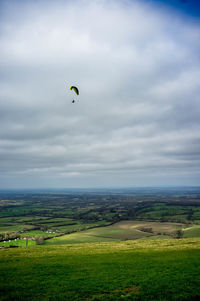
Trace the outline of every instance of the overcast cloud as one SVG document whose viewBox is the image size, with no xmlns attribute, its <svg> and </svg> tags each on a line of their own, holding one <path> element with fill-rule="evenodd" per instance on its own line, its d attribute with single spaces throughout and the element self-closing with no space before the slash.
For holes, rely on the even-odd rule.
<svg viewBox="0 0 200 301">
<path fill-rule="evenodd" d="M 200 23 L 186 16 L 148 4 L 142 1 L 78 1 L 1 1 L 0 34 L 0 187 L 76 187 L 174 185 L 199 185 L 200 169 Z M 79 97 L 69 90 L 70 84 L 79 87 L 80 93 Z M 77 100 L 74 104 L 70 103 L 73 99 Z"/>
</svg>

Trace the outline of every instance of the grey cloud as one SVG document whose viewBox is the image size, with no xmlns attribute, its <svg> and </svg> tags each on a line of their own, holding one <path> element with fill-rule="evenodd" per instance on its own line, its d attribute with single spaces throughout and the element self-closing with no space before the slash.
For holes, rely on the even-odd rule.
<svg viewBox="0 0 200 301">
<path fill-rule="evenodd" d="M 12 1 L 13 5 L 6 5 L 4 0 L 2 17 L 0 23 L 0 42 L 2 46 L 0 52 L 1 79 L 0 88 L 0 179 L 2 187 L 21 186 L 52 186 L 59 187 L 67 185 L 76 186 L 129 185 L 190 184 L 197 184 L 199 177 L 199 135 L 200 124 L 199 119 L 200 71 L 200 29 L 188 19 L 187 22 L 145 5 L 140 1 L 51 1 L 47 8 L 44 1 L 32 2 Z M 75 96 L 68 89 L 72 83 L 80 88 L 80 97 Z M 75 104 L 70 103 L 74 96 L 78 100 Z"/>
</svg>

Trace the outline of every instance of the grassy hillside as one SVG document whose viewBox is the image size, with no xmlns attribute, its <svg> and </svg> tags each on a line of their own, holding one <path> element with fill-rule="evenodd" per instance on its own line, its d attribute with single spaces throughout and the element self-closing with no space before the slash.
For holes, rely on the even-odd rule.
<svg viewBox="0 0 200 301">
<path fill-rule="evenodd" d="M 200 225 L 195 225 L 188 227 L 185 229 L 184 229 L 183 233 L 183 237 L 200 237 Z"/>
<path fill-rule="evenodd" d="M 89 301 L 100 300 L 108 300 L 167 301 L 190 301 L 199 300 L 200 296 L 200 238 L 187 238 L 185 239 L 178 239 L 127 241 L 122 242 L 118 241 L 103 243 L 90 243 L 69 245 L 47 246 L 41 246 L 31 247 L 27 249 L 20 248 L 0 249 L 0 257 L 1 271 L 0 275 L 1 291 L 1 300 L 85 300 Z"/>
</svg>

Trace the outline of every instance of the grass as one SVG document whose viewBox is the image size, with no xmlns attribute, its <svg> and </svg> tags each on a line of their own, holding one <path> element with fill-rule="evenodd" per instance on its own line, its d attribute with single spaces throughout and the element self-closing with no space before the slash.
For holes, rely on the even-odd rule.
<svg viewBox="0 0 200 301">
<path fill-rule="evenodd" d="M 53 238 L 46 241 L 45 240 L 45 244 L 50 245 L 81 243 L 112 241 L 113 240 L 124 240 L 147 239 L 159 239 L 168 238 L 177 230 L 181 229 L 186 226 L 179 223 L 171 223 L 167 222 L 163 223 L 155 222 L 128 221 L 122 221 L 112 225 L 104 227 L 100 227 L 87 230 L 76 233 L 68 234 L 61 237 Z M 152 228 L 153 233 L 143 231 L 141 230 L 147 228 L 147 229 Z M 159 233 L 161 235 L 156 235 Z"/>
<path fill-rule="evenodd" d="M 171 237 L 167 235 L 152 235 L 154 236 L 150 236 L 141 238 L 141 240 L 157 240 L 166 239 L 170 239 Z"/>
<path fill-rule="evenodd" d="M 34 230 L 30 231 L 24 232 L 19 235 L 22 237 L 27 236 L 34 237 L 38 235 L 45 236 L 53 237 L 57 234 L 53 233 L 47 233 L 47 231 L 37 230 Z"/>
<path fill-rule="evenodd" d="M 147 208 L 145 208 L 140 211 L 139 218 L 141 220 L 150 220 L 161 221 L 163 218 L 168 221 L 171 222 L 187 223 L 189 221 L 188 219 L 188 215 L 191 215 L 190 220 L 195 223 L 199 223 L 200 217 L 200 209 L 199 207 L 187 206 L 181 205 L 183 206 L 175 206 L 171 204 L 170 205 L 170 206 L 163 203 L 153 203 Z"/>
<path fill-rule="evenodd" d="M 50 246 L 37 246 L 33 248 L 23 249 L 4 249 L 0 250 L 1 278 L 1 300 L 57 300 L 106 301 L 110 300 L 161 301 L 186 301 L 199 300 L 200 296 L 200 239 L 196 238 L 190 238 L 186 239 L 174 239 L 141 241 L 133 241 L 68 245 Z"/>
<path fill-rule="evenodd" d="M 110 223 L 104 221 L 100 221 L 88 223 L 83 223 L 78 220 L 71 219 L 69 218 L 50 218 L 49 216 L 45 217 L 37 216 L 33 216 L 27 217 L 24 216 L 20 217 L 9 217 L 1 218 L 0 225 L 0 234 L 3 233 L 10 233 L 19 231 L 23 231 L 26 232 L 26 235 L 35 236 L 31 234 L 35 231 L 31 231 L 33 229 L 39 225 L 44 228 L 44 227 L 49 230 L 61 232 L 72 231 L 80 231 L 84 228 L 85 229 L 98 226 L 102 224 L 108 224 Z M 46 233 L 41 231 L 39 234 L 47 236 Z M 30 228 L 30 232 L 29 231 Z"/>
<path fill-rule="evenodd" d="M 93 229 L 89 231 L 87 231 L 87 234 L 90 236 L 95 236 L 111 238 L 120 239 L 120 240 L 135 239 L 141 238 L 143 237 L 153 235 L 149 233 L 145 233 L 137 229 L 122 229 L 112 226 L 108 227 L 104 227 L 96 229 Z"/>
<path fill-rule="evenodd" d="M 7 226 L 5 225 L 0 227 L 0 233 L 7 233 L 21 231 L 26 229 L 30 229 L 30 230 L 34 228 L 34 226 L 25 224 L 12 224 L 14 225 Z"/>
<path fill-rule="evenodd" d="M 86 228 L 87 230 L 87 228 L 100 226 L 102 224 L 106 224 L 106 222 L 104 222 L 104 223 L 100 221 L 101 222 L 89 223 L 80 223 L 76 222 L 78 223 L 73 225 L 68 225 L 62 226 L 62 225 L 58 227 L 54 227 L 59 231 L 61 232 L 68 231 L 81 231 L 81 230 Z"/>
<path fill-rule="evenodd" d="M 183 237 L 200 237 L 200 225 L 194 225 L 189 227 L 185 229 L 184 229 L 183 233 Z"/>
<path fill-rule="evenodd" d="M 15 246 L 25 248 L 26 246 L 26 240 L 24 239 L 16 239 L 18 240 L 13 240 L 7 241 L 4 243 L 5 242 L 0 242 L 0 247 L 6 247 Z M 35 241 L 31 240 L 29 240 L 28 243 L 28 247 L 33 246 L 35 245 Z"/>
<path fill-rule="evenodd" d="M 72 244 L 86 243 L 97 242 L 102 242 L 113 241 L 117 240 L 113 238 L 101 237 L 89 235 L 87 235 L 87 231 L 83 231 L 85 232 L 79 232 L 66 235 L 60 237 L 56 237 L 52 239 L 49 239 L 45 241 L 45 245 L 55 245 Z"/>
</svg>

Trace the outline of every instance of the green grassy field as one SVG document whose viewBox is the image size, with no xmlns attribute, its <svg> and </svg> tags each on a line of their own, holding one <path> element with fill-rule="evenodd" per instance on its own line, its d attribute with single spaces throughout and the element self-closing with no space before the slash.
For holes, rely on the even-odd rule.
<svg viewBox="0 0 200 301">
<path fill-rule="evenodd" d="M 116 240 L 131 240 L 152 238 L 155 239 L 160 239 L 169 238 L 175 231 L 180 229 L 184 229 L 185 225 L 178 223 L 171 223 L 167 222 L 163 223 L 155 222 L 131 221 L 122 221 L 109 226 L 95 228 L 88 230 L 79 232 L 65 235 L 60 237 L 56 237 L 45 241 L 45 244 L 49 245 L 68 244 L 79 243 L 96 242 L 100 242 Z M 192 232 L 193 227 L 191 226 L 189 231 L 191 235 L 185 237 L 196 237 L 191 233 L 198 233 L 196 232 Z M 148 232 L 150 228 L 152 232 Z M 146 228 L 148 231 L 144 231 Z"/>
<path fill-rule="evenodd" d="M 185 229 L 184 229 L 183 233 L 183 237 L 200 237 L 200 225 L 194 225 L 189 227 Z"/>
<path fill-rule="evenodd" d="M 26 229 L 30 229 L 30 230 L 34 228 L 35 227 L 30 225 L 24 224 L 14 224 L 12 225 L 5 225 L 0 227 L 0 233 L 7 233 L 25 230 Z"/>
<path fill-rule="evenodd" d="M 189 215 L 191 215 L 190 220 L 196 224 L 199 224 L 200 220 L 200 209 L 199 207 L 185 206 L 184 205 L 180 206 L 175 206 L 171 204 L 170 206 L 166 206 L 166 204 L 160 203 L 153 203 L 152 205 L 147 208 L 142 209 L 138 217 L 141 220 L 147 220 L 163 221 L 163 219 L 170 222 L 187 223 L 188 221 Z"/>
<path fill-rule="evenodd" d="M 79 232 L 62 236 L 51 239 L 49 239 L 45 241 L 45 245 L 57 245 L 72 244 L 87 243 L 100 242 L 115 241 L 118 239 L 104 237 L 100 237 L 86 234 L 89 232 L 85 231 L 83 232 Z"/>
<path fill-rule="evenodd" d="M 25 233 L 24 235 L 34 236 L 40 234 L 46 236 L 53 236 L 53 232 L 66 233 L 64 232 L 80 231 L 87 228 L 94 227 L 104 224 L 105 225 L 110 223 L 103 221 L 98 221 L 89 223 L 82 223 L 82 222 L 67 218 L 51 218 L 47 216 L 46 218 L 42 217 L 38 217 L 32 216 L 26 217 L 11 217 L 1 218 L 0 225 L 0 234 L 16 232 Z M 38 228 L 38 225 L 42 229 L 47 229 L 45 230 L 35 230 L 33 229 Z M 51 235 L 47 235 L 47 231 L 52 232 Z"/>
<path fill-rule="evenodd" d="M 66 300 L 105 301 L 109 300 L 166 301 L 190 301 L 199 300 L 200 296 L 200 238 L 188 238 L 186 239 L 176 239 L 116 242 L 50 246 L 38 246 L 25 249 L 21 248 L 13 249 L 1 249 L 0 253 L 1 275 L 0 273 L 1 293 L 1 300 Z"/>
<path fill-rule="evenodd" d="M 19 239 L 17 240 L 13 240 L 7 241 L 4 243 L 5 242 L 0 242 L 0 247 L 9 247 L 13 246 L 25 248 L 26 246 L 26 240 L 24 239 Z M 28 247 L 33 246 L 35 245 L 35 241 L 31 240 L 29 240 L 28 243 Z"/>
</svg>

